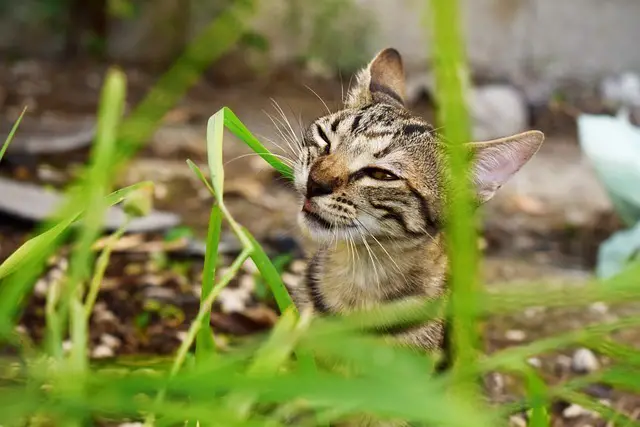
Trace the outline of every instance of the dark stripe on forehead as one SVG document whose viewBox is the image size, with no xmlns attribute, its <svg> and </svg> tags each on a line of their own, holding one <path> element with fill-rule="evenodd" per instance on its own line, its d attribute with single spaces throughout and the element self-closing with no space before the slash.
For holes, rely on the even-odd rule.
<svg viewBox="0 0 640 427">
<path fill-rule="evenodd" d="M 332 132 L 336 132 L 342 118 L 338 117 L 332 122 L 331 126 L 331 130 Z"/>
<path fill-rule="evenodd" d="M 430 134 L 430 133 L 432 129 L 431 127 L 423 124 L 405 124 L 402 129 L 402 133 L 406 136 L 412 136 L 416 134 L 426 134 L 424 133 Z"/>
<path fill-rule="evenodd" d="M 352 133 L 356 133 L 362 119 L 362 114 L 360 114 L 355 117 L 351 126 L 351 131 Z"/>
<path fill-rule="evenodd" d="M 395 145 L 393 140 L 385 148 L 379 151 L 372 154 L 374 158 L 379 159 L 384 157 L 391 153 L 395 148 L 396 144 Z"/>
</svg>

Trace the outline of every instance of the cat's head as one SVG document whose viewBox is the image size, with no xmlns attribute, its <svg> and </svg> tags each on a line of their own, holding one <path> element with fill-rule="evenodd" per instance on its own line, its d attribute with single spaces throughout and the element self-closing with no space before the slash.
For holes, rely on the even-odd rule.
<svg viewBox="0 0 640 427">
<path fill-rule="evenodd" d="M 421 118 L 413 115 L 405 107 L 405 77 L 400 53 L 393 49 L 387 49 L 380 52 L 357 77 L 357 82 L 347 96 L 344 109 L 317 119 L 305 131 L 300 155 L 295 166 L 295 186 L 302 196 L 302 205 L 299 219 L 301 226 L 317 240 L 323 241 L 355 239 L 372 235 L 378 238 L 403 239 L 437 234 L 444 224 L 443 207 L 446 203 L 441 182 L 446 173 L 443 166 L 443 146 L 432 126 Z M 543 141 L 544 135 L 536 130 L 492 141 L 466 144 L 474 159 L 472 172 L 478 203 L 482 204 L 492 198 L 496 191 L 536 153 Z"/>
</svg>

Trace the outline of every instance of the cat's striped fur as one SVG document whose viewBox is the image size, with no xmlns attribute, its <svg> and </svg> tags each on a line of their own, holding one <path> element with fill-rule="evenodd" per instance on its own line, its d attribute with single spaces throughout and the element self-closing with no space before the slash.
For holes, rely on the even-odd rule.
<svg viewBox="0 0 640 427">
<path fill-rule="evenodd" d="M 404 74 L 401 57 L 395 49 L 385 49 L 358 76 L 356 85 L 348 95 L 343 109 L 315 120 L 306 130 L 295 168 L 295 185 L 302 197 L 302 207 L 299 219 L 302 229 L 321 245 L 310 262 L 305 285 L 291 291 L 298 307 L 312 306 L 320 314 L 339 314 L 358 308 L 373 308 L 387 302 L 413 296 L 431 299 L 446 293 L 447 259 L 443 234 L 447 201 L 441 186 L 448 176 L 443 160 L 443 143 L 429 123 L 411 113 L 404 105 Z M 542 132 L 532 131 L 489 142 L 467 144 L 473 159 L 473 177 L 479 205 L 488 201 L 506 180 L 520 169 L 537 151 L 544 139 Z M 427 350 L 437 349 L 443 343 L 443 323 L 436 321 L 395 333 L 401 342 Z"/>
</svg>

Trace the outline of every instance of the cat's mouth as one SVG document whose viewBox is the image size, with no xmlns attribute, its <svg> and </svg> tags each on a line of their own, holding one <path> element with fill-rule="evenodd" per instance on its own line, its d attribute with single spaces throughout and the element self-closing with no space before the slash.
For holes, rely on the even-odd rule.
<svg viewBox="0 0 640 427">
<path fill-rule="evenodd" d="M 354 227 L 354 225 L 349 222 L 345 222 L 341 220 L 327 218 L 327 214 L 323 209 L 319 208 L 317 204 L 308 199 L 305 199 L 301 212 L 304 224 L 312 231 L 319 229 L 322 230 L 334 230 L 341 228 L 345 228 Z"/>
</svg>

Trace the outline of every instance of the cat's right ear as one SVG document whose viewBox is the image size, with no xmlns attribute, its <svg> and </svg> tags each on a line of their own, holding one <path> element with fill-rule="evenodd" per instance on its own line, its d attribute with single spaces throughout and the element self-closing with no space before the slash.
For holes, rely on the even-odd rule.
<svg viewBox="0 0 640 427">
<path fill-rule="evenodd" d="M 378 53 L 365 69 L 360 72 L 357 77 L 357 82 L 353 89 L 348 93 L 345 105 L 348 108 L 360 108 L 371 103 L 382 102 L 404 106 L 405 100 L 405 79 L 403 63 L 400 53 L 395 49 L 391 48 L 387 48 Z"/>
<path fill-rule="evenodd" d="M 471 143 L 466 144 L 472 159 L 472 177 L 476 190 L 477 197 L 480 204 L 484 203 L 491 199 L 499 188 L 504 184 L 534 156 L 544 141 L 544 134 L 539 131 L 528 131 L 522 133 L 490 141 Z"/>
</svg>

